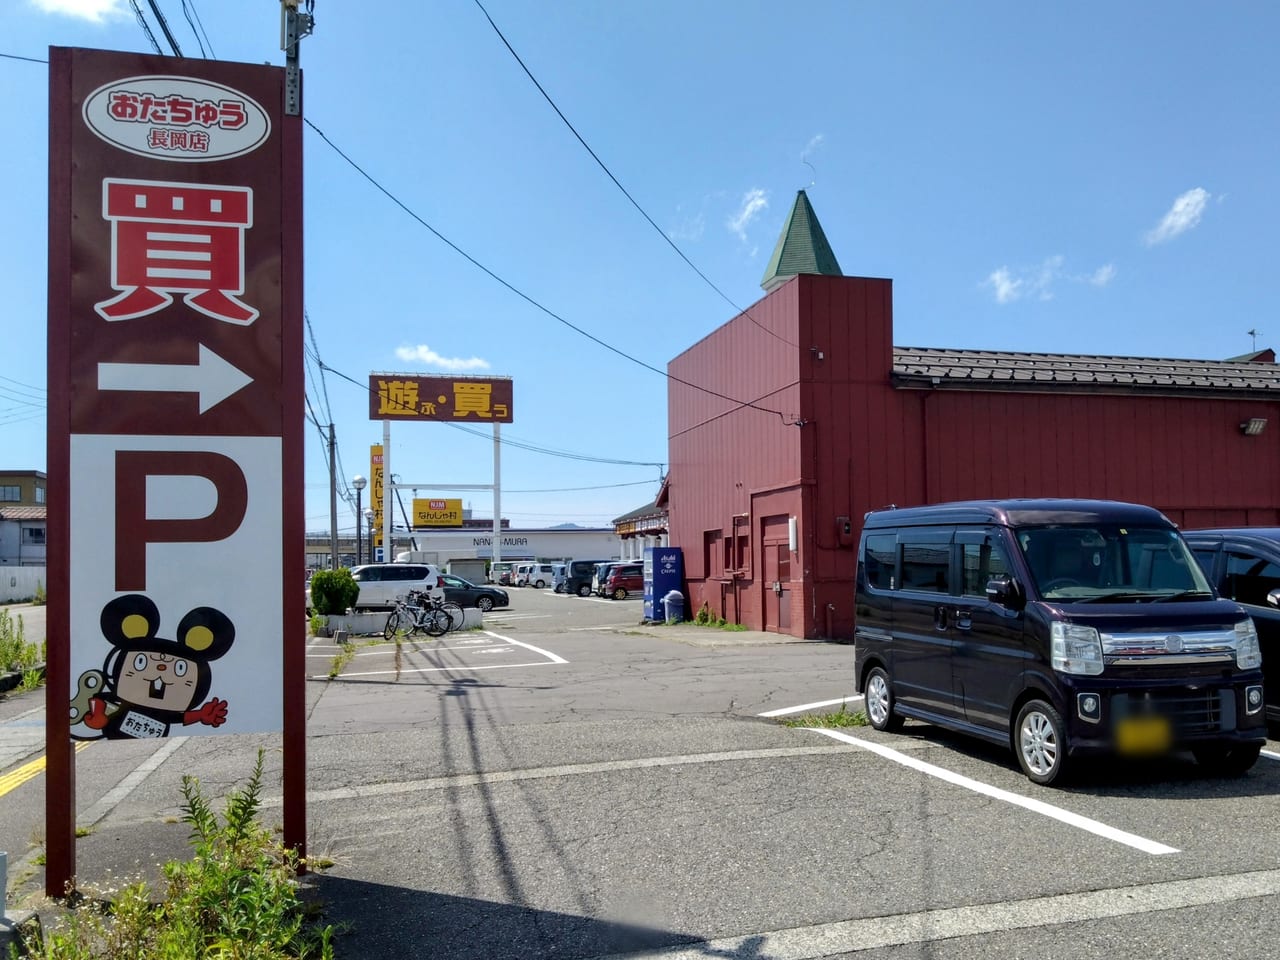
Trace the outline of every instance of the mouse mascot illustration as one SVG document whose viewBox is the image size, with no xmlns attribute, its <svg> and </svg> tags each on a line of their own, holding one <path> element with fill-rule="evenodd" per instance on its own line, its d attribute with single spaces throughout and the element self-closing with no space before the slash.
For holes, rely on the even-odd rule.
<svg viewBox="0 0 1280 960">
<path fill-rule="evenodd" d="M 151 599 L 141 594 L 128 594 L 110 601 L 103 609 L 100 620 L 102 633 L 112 646 L 101 669 L 83 672 L 71 708 L 72 737 L 79 740 L 160 738 L 168 735 L 173 724 L 219 726 L 226 721 L 228 703 L 215 697 L 203 702 L 212 684 L 211 662 L 225 655 L 235 639 L 235 627 L 226 615 L 212 607 L 198 607 L 183 616 L 173 640 L 156 637 L 160 622 L 159 610 Z"/>
</svg>

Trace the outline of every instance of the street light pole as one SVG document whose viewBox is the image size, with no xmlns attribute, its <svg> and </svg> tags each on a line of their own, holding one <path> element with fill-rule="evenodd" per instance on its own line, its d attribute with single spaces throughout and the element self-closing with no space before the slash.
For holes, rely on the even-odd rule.
<svg viewBox="0 0 1280 960">
<path fill-rule="evenodd" d="M 362 492 L 367 484 L 366 478 L 357 474 L 352 480 L 352 485 L 355 489 L 357 499 L 355 515 L 356 519 L 356 527 L 357 565 L 362 564 L 362 545 L 361 541 L 363 512 L 361 508 L 361 502 Z"/>
</svg>

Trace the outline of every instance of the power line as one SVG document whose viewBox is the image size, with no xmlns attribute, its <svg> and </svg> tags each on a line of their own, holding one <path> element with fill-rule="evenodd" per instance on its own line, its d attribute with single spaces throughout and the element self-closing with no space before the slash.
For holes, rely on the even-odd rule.
<svg viewBox="0 0 1280 960">
<path fill-rule="evenodd" d="M 131 6 L 135 14 L 136 19 L 146 35 L 154 50 L 158 54 L 163 55 L 163 52 L 148 24 L 145 18 L 137 0 L 129 0 Z"/>
<path fill-rule="evenodd" d="M 200 48 L 203 57 L 216 59 L 211 42 L 204 30 L 203 24 L 194 5 L 194 0 L 181 0 L 181 4 L 184 15 Z"/>
<path fill-rule="evenodd" d="M 156 0 L 148 0 L 148 3 L 163 33 L 167 40 L 174 55 L 179 57 L 183 56 L 180 48 L 177 42 L 169 28 L 167 22 L 160 9 Z"/>
<path fill-rule="evenodd" d="M 640 205 L 605 164 L 568 119 L 512 46 L 483 5 L 479 0 L 474 0 L 494 31 L 527 76 L 557 115 L 595 162 L 639 213 L 687 265 L 728 304 L 762 330 L 791 347 L 798 346 L 757 321 L 748 309 L 740 307 L 698 268 L 680 248 Z"/>
<path fill-rule="evenodd" d="M 0 379 L 17 386 L 36 391 L 40 393 L 47 393 L 47 388 L 35 385 L 28 384 L 0 375 Z"/>
<path fill-rule="evenodd" d="M 0 52 L 0 58 L 3 58 L 47 65 L 49 60 Z"/>
<path fill-rule="evenodd" d="M 684 380 L 630 355 L 570 322 L 509 282 L 447 238 L 365 170 L 341 149 L 308 118 L 303 121 L 332 149 L 375 188 L 447 246 L 482 272 L 536 309 L 613 353 L 669 380 L 738 405 L 780 417 L 785 422 L 789 422 L 781 411 L 763 407 L 749 401 L 741 401 L 706 387 Z"/>
</svg>

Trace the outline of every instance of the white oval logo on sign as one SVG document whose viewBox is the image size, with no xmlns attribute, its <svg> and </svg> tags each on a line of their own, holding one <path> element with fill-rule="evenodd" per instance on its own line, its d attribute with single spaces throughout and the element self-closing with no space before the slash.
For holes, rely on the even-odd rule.
<svg viewBox="0 0 1280 960">
<path fill-rule="evenodd" d="M 151 75 L 120 79 L 99 88 L 86 98 L 82 113 L 86 125 L 100 138 L 134 155 L 179 162 L 205 162 L 232 158 L 252 152 L 266 141 L 272 127 L 267 113 L 255 100 L 236 90 L 216 83 L 184 77 Z"/>
</svg>

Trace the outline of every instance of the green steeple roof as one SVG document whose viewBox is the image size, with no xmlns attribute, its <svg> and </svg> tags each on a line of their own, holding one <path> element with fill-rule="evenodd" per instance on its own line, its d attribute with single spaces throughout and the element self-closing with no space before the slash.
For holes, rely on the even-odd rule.
<svg viewBox="0 0 1280 960">
<path fill-rule="evenodd" d="M 800 190 L 768 265 L 760 286 L 768 293 L 791 277 L 800 274 L 814 274 L 832 276 L 844 276 L 804 190 Z"/>
</svg>

